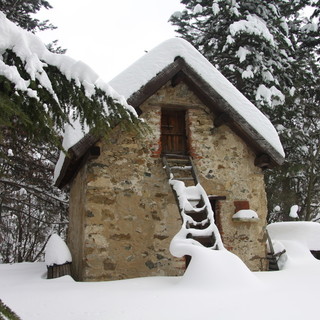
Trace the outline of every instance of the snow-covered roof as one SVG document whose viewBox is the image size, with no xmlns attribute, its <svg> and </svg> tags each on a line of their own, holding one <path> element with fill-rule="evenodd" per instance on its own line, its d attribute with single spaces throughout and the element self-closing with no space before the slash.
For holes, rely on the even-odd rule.
<svg viewBox="0 0 320 320">
<path fill-rule="evenodd" d="M 243 122 L 246 126 L 245 130 L 250 135 L 250 131 L 254 131 L 254 139 L 261 143 L 265 142 L 265 144 L 270 145 L 274 156 L 278 160 L 277 163 L 281 163 L 284 157 L 284 151 L 278 135 L 274 127 L 266 116 L 261 112 L 242 94 L 199 52 L 187 41 L 179 38 L 173 38 L 164 42 L 146 54 L 108 83 L 113 87 L 113 88 L 127 99 L 129 103 L 135 107 L 135 95 L 144 90 L 140 90 L 160 74 L 166 68 L 174 63 L 178 57 L 182 58 L 187 66 L 198 76 L 203 80 L 204 85 L 212 89 L 222 102 L 226 112 L 232 113 L 237 122 Z M 176 67 L 176 73 L 181 71 Z"/>
<path fill-rule="evenodd" d="M 218 115 L 227 115 L 231 127 L 239 134 L 247 139 L 255 149 L 257 155 L 267 154 L 271 158 L 270 162 L 274 164 L 281 164 L 284 159 L 284 152 L 278 135 L 274 127 L 266 116 L 262 113 L 223 76 L 213 65 L 188 42 L 179 38 L 173 38 L 164 42 L 149 52 L 109 82 L 110 86 L 127 100 L 128 104 L 139 110 L 139 106 L 149 97 L 168 81 L 181 72 L 185 75 L 185 80 L 197 85 L 197 91 L 202 97 L 206 104 L 214 106 L 213 111 Z M 73 130 L 68 129 L 65 138 L 64 147 L 77 152 L 78 146 L 82 151 L 86 143 L 82 135 Z M 55 180 L 61 180 L 61 167 L 66 167 L 64 157 L 60 161 L 55 171 Z M 89 139 L 90 144 L 95 141 L 93 139 Z"/>
</svg>

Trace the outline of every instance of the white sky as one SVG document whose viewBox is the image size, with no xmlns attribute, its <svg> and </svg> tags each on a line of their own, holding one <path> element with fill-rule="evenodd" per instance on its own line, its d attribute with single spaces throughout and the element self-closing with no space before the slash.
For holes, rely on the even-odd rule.
<svg viewBox="0 0 320 320">
<path fill-rule="evenodd" d="M 174 26 L 167 22 L 173 12 L 184 9 L 179 0 L 86 0 L 48 0 L 54 9 L 41 11 L 36 17 L 40 19 L 49 19 L 51 23 L 57 26 L 57 30 L 45 32 L 39 32 L 38 36 L 46 43 L 58 38 L 60 46 L 67 49 L 67 55 L 77 60 L 81 60 L 87 64 L 94 70 L 107 82 L 144 54 L 144 50 L 149 50 L 165 40 L 175 36 Z"/>
</svg>

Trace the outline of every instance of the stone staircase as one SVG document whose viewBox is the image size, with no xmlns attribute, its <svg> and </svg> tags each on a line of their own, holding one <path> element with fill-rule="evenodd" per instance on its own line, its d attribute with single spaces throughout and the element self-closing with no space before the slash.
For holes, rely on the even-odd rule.
<svg viewBox="0 0 320 320">
<path fill-rule="evenodd" d="M 165 155 L 163 158 L 163 163 L 179 209 L 182 220 L 182 225 L 179 236 L 187 240 L 188 243 L 203 246 L 215 250 L 224 248 L 221 239 L 220 234 L 214 220 L 214 215 L 208 196 L 202 187 L 199 181 L 195 165 L 191 157 L 178 155 Z"/>
</svg>

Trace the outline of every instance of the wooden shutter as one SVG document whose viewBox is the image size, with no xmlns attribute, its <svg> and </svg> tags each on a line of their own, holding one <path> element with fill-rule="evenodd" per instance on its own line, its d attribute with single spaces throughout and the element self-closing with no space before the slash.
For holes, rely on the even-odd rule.
<svg viewBox="0 0 320 320">
<path fill-rule="evenodd" d="M 168 110 L 162 109 L 161 130 L 161 136 L 162 150 L 162 154 L 183 154 L 183 155 L 187 154 L 187 143 L 185 123 L 185 111 Z"/>
</svg>

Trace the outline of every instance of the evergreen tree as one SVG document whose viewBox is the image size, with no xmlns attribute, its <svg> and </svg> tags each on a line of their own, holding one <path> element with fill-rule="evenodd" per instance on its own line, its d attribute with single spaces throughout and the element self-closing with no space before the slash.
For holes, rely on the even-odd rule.
<svg viewBox="0 0 320 320">
<path fill-rule="evenodd" d="M 287 220 L 290 207 L 294 204 L 299 204 L 299 215 L 301 220 L 318 220 L 320 212 L 320 181 L 319 177 L 320 167 L 320 115 L 318 110 L 319 102 L 317 95 L 319 91 L 319 80 L 318 82 L 319 67 L 314 65 L 314 73 L 309 75 L 309 79 L 305 78 L 300 80 L 305 81 L 305 85 L 300 86 L 291 105 L 291 113 L 283 117 L 282 125 L 278 125 L 278 129 L 286 150 L 287 158 L 283 166 L 270 171 L 266 176 L 267 191 L 269 203 L 270 221 Z M 312 85 L 311 78 L 313 78 L 314 84 Z M 310 61 L 310 69 L 313 69 Z"/>
<path fill-rule="evenodd" d="M 306 17 L 301 32 L 300 39 L 302 43 L 302 47 L 315 53 L 317 57 L 317 61 L 319 61 L 320 47 L 320 36 L 319 32 L 320 28 L 320 0 L 311 2 L 312 6 L 307 9 L 311 13 L 310 18 Z"/>
<path fill-rule="evenodd" d="M 99 80 L 96 74 L 87 66 L 83 63 L 77 62 L 63 55 L 50 53 L 37 37 L 15 26 L 0 13 L 1 24 L 0 35 L 4 40 L 0 45 L 0 57 L 2 66 L 0 70 L 0 128 L 18 128 L 27 136 L 33 139 L 41 139 L 59 145 L 59 134 L 63 129 L 65 124 L 78 118 L 83 127 L 87 126 L 96 133 L 103 134 L 112 126 L 124 119 L 134 120 L 135 117 L 123 99 L 115 94 L 106 84 Z"/>
<path fill-rule="evenodd" d="M 171 23 L 177 27 L 176 31 L 184 38 L 190 42 L 211 62 L 247 97 L 270 118 L 280 134 L 287 157 L 285 164 L 280 168 L 267 172 L 266 176 L 270 215 L 270 220 L 287 220 L 291 205 L 298 204 L 300 208 L 300 217 L 307 220 L 314 219 L 320 213 L 319 195 L 319 154 L 317 150 L 319 138 L 318 95 L 319 82 L 317 78 L 319 67 L 315 60 L 314 46 L 319 44 L 315 24 L 300 14 L 312 2 L 307 0 L 291 1 L 274 0 L 270 1 L 250 0 L 180 0 L 186 9 L 181 12 L 174 13 L 171 18 Z M 314 16 L 320 13 L 316 9 Z M 319 8 L 319 2 L 315 5 Z"/>
<path fill-rule="evenodd" d="M 94 72 L 87 66 L 63 55 L 50 52 L 34 35 L 19 28 L 5 18 L 4 14 L 0 12 L 0 182 L 0 262 L 8 262 L 34 261 L 41 258 L 47 239 L 53 231 L 63 235 L 67 226 L 67 208 L 66 195 L 52 186 L 53 169 L 59 152 L 62 148 L 60 135 L 66 123 L 71 123 L 75 120 L 79 120 L 83 128 L 89 128 L 94 135 L 103 135 L 112 127 L 125 120 L 135 121 L 136 117 L 124 100 L 98 79 Z M 34 31 L 49 27 L 48 23 L 35 20 L 29 15 L 39 10 L 41 6 L 51 7 L 46 1 L 1 1 L 0 5 L 2 10 L 22 27 Z"/>
<path fill-rule="evenodd" d="M 4 13 L 9 20 L 15 23 L 22 28 L 31 32 L 36 33 L 37 31 L 50 30 L 56 29 L 56 26 L 52 25 L 48 20 L 41 21 L 33 16 L 41 9 L 51 9 L 52 7 L 47 1 L 43 0 L 34 0 L 30 1 L 20 0 L 0 0 L 0 11 Z M 66 53 L 66 49 L 61 48 L 58 44 L 58 40 L 55 40 L 47 45 L 48 49 L 52 52 L 59 53 Z"/>
<path fill-rule="evenodd" d="M 36 32 L 38 30 L 54 29 L 57 28 L 47 21 L 49 20 L 41 21 L 33 16 L 42 8 L 49 9 L 53 7 L 45 0 L 27 0 L 29 1 L 21 0 L 0 0 L 0 10 L 6 15 L 8 19 L 14 22 L 22 28 L 32 32 Z"/>
<path fill-rule="evenodd" d="M 21 103 L 26 111 L 39 101 L 30 100 L 28 105 L 27 99 L 23 98 L 23 94 L 17 94 L 11 81 L 2 73 L 0 77 L 0 107 L 1 111 L 0 122 L 1 131 L 0 138 L 0 262 L 8 263 L 26 261 L 34 261 L 41 258 L 47 239 L 53 231 L 64 235 L 67 226 L 66 221 L 67 205 L 65 193 L 53 187 L 52 182 L 52 174 L 54 163 L 57 159 L 58 150 L 56 146 L 58 143 L 56 134 L 49 142 L 39 135 L 35 135 L 32 130 L 28 130 L 28 126 L 37 126 L 37 120 L 29 116 L 24 116 L 21 110 Z M 30 16 L 42 8 L 52 8 L 47 1 L 16 1 L 0 1 L 0 10 L 21 27 L 33 32 L 40 30 L 55 28 L 47 21 L 40 21 Z M 21 69 L 23 62 L 10 49 L 5 48 L 2 58 L 4 64 L 14 67 L 17 62 Z"/>
<path fill-rule="evenodd" d="M 278 128 L 286 149 L 287 159 L 284 166 L 267 175 L 267 188 L 269 199 L 270 220 L 287 220 L 291 204 L 295 203 L 299 204 L 299 215 L 301 220 L 319 220 L 320 210 L 320 182 L 319 178 L 320 166 L 320 151 L 319 142 L 320 138 L 319 89 L 319 45 L 318 22 L 313 19 L 319 12 L 319 6 L 320 2 L 313 4 L 315 9 L 313 13 L 308 7 L 309 17 L 304 13 L 298 24 L 290 20 L 292 33 L 296 40 L 296 46 L 295 53 L 297 61 L 299 61 L 299 71 L 295 76 L 295 91 L 292 97 L 286 99 L 286 113 L 282 113 L 281 124 Z M 275 194 L 274 190 L 282 190 Z M 275 212 L 275 207 L 280 211 Z M 277 204 L 281 204 L 281 206 L 275 206 Z"/>
<path fill-rule="evenodd" d="M 4 131 L 0 151 L 4 155 L 0 164 L 0 262 L 9 263 L 27 261 L 35 261 L 41 258 L 48 238 L 54 231 L 63 236 L 67 226 L 67 212 L 68 206 L 66 194 L 54 187 L 52 183 L 53 171 L 59 150 L 45 143 L 41 144 L 32 142 L 18 131 L 14 132 L 8 128 Z"/>
<path fill-rule="evenodd" d="M 171 17 L 171 22 L 178 27 L 176 31 L 184 38 L 190 42 L 238 88 L 242 92 L 254 103 L 267 112 L 284 103 L 285 97 L 292 89 L 293 85 L 292 79 L 295 72 L 292 68 L 292 64 L 295 60 L 294 55 L 294 45 L 289 33 L 289 27 L 285 18 L 281 13 L 280 1 L 267 1 L 251 0 L 243 1 L 227 0 L 223 1 L 219 0 L 183 0 L 182 3 L 186 5 L 186 10 Z M 292 4 L 291 10 L 286 9 L 291 16 L 297 8 Z"/>
</svg>

